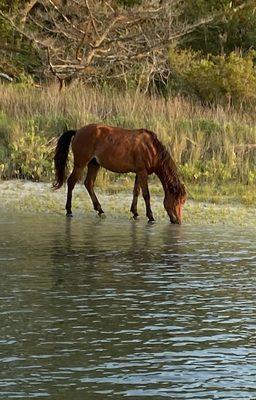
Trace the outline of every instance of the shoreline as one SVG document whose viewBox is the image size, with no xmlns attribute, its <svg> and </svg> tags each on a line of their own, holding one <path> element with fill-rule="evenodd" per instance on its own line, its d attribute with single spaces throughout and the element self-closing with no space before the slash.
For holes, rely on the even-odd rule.
<svg viewBox="0 0 256 400">
<path fill-rule="evenodd" d="M 50 183 L 37 182 L 17 180 L 9 180 L 7 181 L 0 181 L 0 210 L 3 212 L 13 212 L 29 214 L 52 214 L 65 216 L 66 186 L 56 191 L 52 191 Z M 183 223 L 191 225 L 210 225 L 214 224 L 248 226 L 256 226 L 256 206 L 248 206 L 233 202 L 220 204 L 198 201 L 188 200 L 184 207 Z M 132 191 L 125 189 L 115 193 L 109 193 L 105 190 L 96 187 L 97 194 L 107 217 L 114 218 L 124 218 L 131 219 L 130 206 L 132 198 Z M 92 207 L 90 198 L 82 184 L 77 184 L 74 190 L 73 199 L 73 207 L 74 215 L 81 216 L 87 215 L 94 216 L 96 214 Z M 151 197 L 151 205 L 156 221 L 169 221 L 163 206 L 163 198 L 160 194 L 155 194 L 153 189 Z M 141 220 L 146 221 L 144 202 L 141 195 L 138 204 L 138 209 Z"/>
</svg>

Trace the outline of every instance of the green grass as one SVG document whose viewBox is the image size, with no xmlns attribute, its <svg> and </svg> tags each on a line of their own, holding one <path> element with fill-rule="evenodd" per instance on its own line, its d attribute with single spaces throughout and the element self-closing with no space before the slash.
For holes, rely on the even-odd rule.
<svg viewBox="0 0 256 400">
<path fill-rule="evenodd" d="M 77 84 L 62 93 L 58 92 L 57 87 L 51 86 L 43 88 L 9 85 L 1 85 L 0 110 L 0 175 L 2 179 L 23 178 L 36 181 L 52 181 L 54 173 L 52 160 L 56 139 L 65 129 L 75 129 L 92 122 L 97 122 L 131 128 L 143 127 L 155 131 L 160 139 L 171 151 L 180 168 L 180 172 L 188 188 L 189 196 L 193 200 L 221 203 L 238 201 L 249 205 L 255 203 L 256 167 L 256 116 L 251 114 L 223 108 L 208 108 L 180 97 L 173 98 L 166 100 L 160 97 L 151 97 L 132 91 L 123 93 L 108 89 L 94 89 Z M 132 191 L 133 179 L 132 174 L 123 176 L 103 171 L 98 176 L 98 185 L 109 193 L 114 193 L 124 189 Z M 151 178 L 151 190 L 154 195 L 162 192 L 157 179 Z"/>
</svg>

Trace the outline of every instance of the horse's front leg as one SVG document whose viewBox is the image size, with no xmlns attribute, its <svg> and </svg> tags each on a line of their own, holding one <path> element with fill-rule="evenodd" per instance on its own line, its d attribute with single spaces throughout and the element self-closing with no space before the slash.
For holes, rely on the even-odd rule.
<svg viewBox="0 0 256 400">
<path fill-rule="evenodd" d="M 136 219 L 138 216 L 137 207 L 138 197 L 140 192 L 140 188 L 138 175 L 135 176 L 135 177 L 133 193 L 133 198 L 130 210 L 133 214 L 133 218 Z"/>
<path fill-rule="evenodd" d="M 150 195 L 148 187 L 148 174 L 146 170 L 145 171 L 139 172 L 138 175 L 139 184 L 142 190 L 142 192 L 146 207 L 146 214 L 150 222 L 154 221 L 154 219 L 150 204 Z"/>
</svg>

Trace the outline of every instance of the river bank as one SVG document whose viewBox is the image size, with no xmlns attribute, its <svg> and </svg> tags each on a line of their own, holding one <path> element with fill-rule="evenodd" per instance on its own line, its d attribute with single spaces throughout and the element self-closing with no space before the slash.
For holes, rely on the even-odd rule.
<svg viewBox="0 0 256 400">
<path fill-rule="evenodd" d="M 66 189 L 64 187 L 57 191 L 52 191 L 50 183 L 38 183 L 29 181 L 15 180 L 0 182 L 0 209 L 4 212 L 13 212 L 49 214 L 65 214 Z M 185 205 L 184 210 L 184 223 L 195 225 L 221 224 L 225 225 L 256 226 L 256 209 L 253 205 L 248 206 L 233 202 L 226 202 L 222 204 L 188 200 Z M 121 190 L 115 193 L 109 193 L 108 191 L 97 188 L 97 193 L 107 218 L 132 218 L 129 210 L 132 197 L 132 192 L 127 190 Z M 78 184 L 74 190 L 73 203 L 73 209 L 75 216 L 83 218 L 88 215 L 97 217 L 92 207 L 90 199 L 82 184 Z M 152 198 L 151 202 L 156 221 L 161 221 L 168 220 L 162 204 L 163 198 L 157 190 L 152 190 Z M 143 198 L 139 198 L 138 208 L 140 216 L 140 221 L 146 221 Z"/>
<path fill-rule="evenodd" d="M 237 188 L 256 186 L 255 156 L 256 130 L 256 121 L 253 113 L 218 107 L 208 107 L 180 96 L 165 99 L 158 96 L 148 96 L 132 91 L 123 92 L 109 89 L 99 89 L 78 85 L 71 87 L 64 93 L 59 93 L 57 87 L 49 86 L 39 90 L 32 87 L 8 86 L 0 85 L 1 96 L 0 103 L 0 179 L 25 179 L 35 181 L 50 181 L 54 179 L 53 157 L 57 139 L 66 129 L 75 129 L 90 123 L 98 123 L 132 129 L 144 128 L 154 131 L 160 140 L 170 151 L 179 168 L 180 173 L 186 185 L 191 185 L 193 190 L 189 197 L 201 201 L 216 200 L 218 193 L 222 194 L 219 186 L 231 187 L 230 192 L 224 194 L 232 197 Z M 104 172 L 104 178 L 100 186 L 104 191 L 106 185 L 111 186 L 116 179 L 108 172 Z M 250 198 L 253 191 L 249 189 L 249 197 L 245 194 L 245 203 L 255 204 L 255 198 Z M 216 188 L 215 192 L 204 197 L 211 186 Z M 207 185 L 202 197 L 201 185 Z M 238 197 L 244 197 L 239 191 Z M 197 184 L 200 190 L 195 191 Z M 97 182 L 102 177 L 100 173 Z"/>
</svg>

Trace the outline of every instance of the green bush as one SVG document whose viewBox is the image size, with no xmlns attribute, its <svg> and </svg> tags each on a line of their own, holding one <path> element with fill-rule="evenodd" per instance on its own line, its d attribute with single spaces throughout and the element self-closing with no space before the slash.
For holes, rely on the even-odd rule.
<svg viewBox="0 0 256 400">
<path fill-rule="evenodd" d="M 34 126 L 31 123 L 30 129 L 22 135 L 15 139 L 14 142 L 9 145 L 9 149 L 10 155 L 1 166 L 1 173 L 3 178 L 13 178 L 30 179 L 36 181 L 44 179 L 52 179 L 53 173 L 53 154 L 54 140 L 49 140 L 44 136 L 36 134 Z"/>
<path fill-rule="evenodd" d="M 186 50 L 182 51 L 176 51 L 172 49 L 170 52 L 170 61 L 175 83 L 170 82 L 170 88 L 189 94 L 195 95 L 201 100 L 207 103 L 240 106 L 256 105 L 256 72 L 254 68 L 253 59 L 255 56 L 255 52 L 251 51 L 244 57 L 234 52 L 226 56 L 209 56 L 204 59 L 200 53 Z"/>
</svg>

